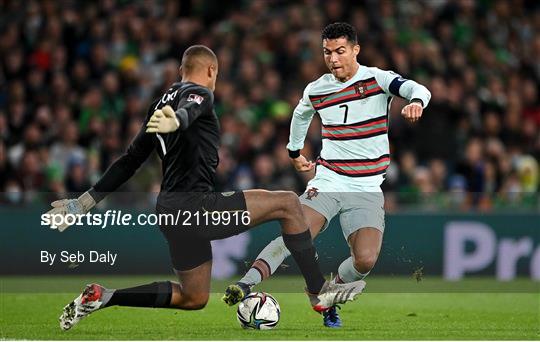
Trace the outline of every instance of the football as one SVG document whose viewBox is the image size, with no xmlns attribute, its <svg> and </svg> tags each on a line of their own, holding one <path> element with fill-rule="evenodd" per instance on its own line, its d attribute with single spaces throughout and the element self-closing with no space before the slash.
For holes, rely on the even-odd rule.
<svg viewBox="0 0 540 342">
<path fill-rule="evenodd" d="M 246 329 L 268 330 L 275 328 L 279 321 L 280 317 L 280 307 L 276 299 L 268 293 L 260 292 L 252 292 L 239 304 L 237 311 L 237 318 L 241 326 Z"/>
</svg>

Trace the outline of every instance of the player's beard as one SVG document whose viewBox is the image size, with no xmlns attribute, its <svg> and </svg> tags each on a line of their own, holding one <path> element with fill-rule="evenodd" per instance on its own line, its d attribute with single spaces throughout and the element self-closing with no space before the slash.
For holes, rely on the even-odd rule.
<svg viewBox="0 0 540 342">
<path fill-rule="evenodd" d="M 335 77 L 336 78 L 341 81 L 345 80 L 347 77 L 347 73 L 344 67 L 343 66 L 337 69 L 332 68 L 331 71 L 332 73 Z"/>
</svg>

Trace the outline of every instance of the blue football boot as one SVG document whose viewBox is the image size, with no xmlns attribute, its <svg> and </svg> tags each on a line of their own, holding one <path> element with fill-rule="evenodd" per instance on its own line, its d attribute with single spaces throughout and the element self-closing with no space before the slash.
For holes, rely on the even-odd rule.
<svg viewBox="0 0 540 342">
<path fill-rule="evenodd" d="M 323 322 L 324 326 L 331 328 L 339 328 L 342 326 L 342 322 L 337 311 L 338 307 L 340 306 L 335 305 L 326 311 L 322 312 L 323 318 Z"/>
</svg>

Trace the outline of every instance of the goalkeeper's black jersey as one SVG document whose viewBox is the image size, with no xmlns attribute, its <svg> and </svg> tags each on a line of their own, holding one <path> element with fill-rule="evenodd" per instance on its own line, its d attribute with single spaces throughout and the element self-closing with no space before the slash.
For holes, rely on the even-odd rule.
<svg viewBox="0 0 540 342">
<path fill-rule="evenodd" d="M 181 192 L 212 192 L 214 187 L 216 169 L 219 161 L 218 152 L 220 138 L 219 123 L 213 107 L 213 94 L 209 89 L 189 82 L 180 82 L 172 85 L 162 97 L 154 102 L 149 109 L 144 123 L 136 137 L 128 148 L 126 153 L 111 165 L 100 180 L 94 185 L 92 195 L 98 200 L 110 192 L 114 191 L 122 184 L 130 178 L 151 153 L 155 149 L 162 161 L 163 178 L 158 203 L 164 206 L 171 207 L 173 203 L 182 197 Z M 146 133 L 146 124 L 154 111 L 161 108 L 169 104 L 176 112 L 176 116 L 180 123 L 180 128 L 176 131 L 168 134 Z"/>
</svg>

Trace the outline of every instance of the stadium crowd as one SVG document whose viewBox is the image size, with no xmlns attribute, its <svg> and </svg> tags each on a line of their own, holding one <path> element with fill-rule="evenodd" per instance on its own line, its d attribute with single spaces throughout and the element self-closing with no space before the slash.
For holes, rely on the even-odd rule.
<svg viewBox="0 0 540 342">
<path fill-rule="evenodd" d="M 323 61 L 320 31 L 329 22 L 347 21 L 356 27 L 361 48 L 359 63 L 391 70 L 425 84 L 432 92 L 432 101 L 418 124 L 409 124 L 399 116 L 404 100 L 395 99 L 391 110 L 390 133 L 393 160 L 384 185 L 389 210 L 420 204 L 425 207 L 487 210 L 538 206 L 540 142 L 540 8 L 537 1 L 485 1 L 461 0 L 340 2 L 311 0 L 299 1 L 104 1 L 0 1 L 0 187 L 3 204 L 27 203 L 87 190 L 125 149 L 143 121 L 150 103 L 178 78 L 179 57 L 191 44 L 204 44 L 216 51 L 220 62 L 215 102 L 222 129 L 222 145 L 217 180 L 219 190 L 258 188 L 303 190 L 311 174 L 297 174 L 291 166 L 286 149 L 291 114 L 306 85 L 327 71 Z M 160 171 L 156 156 L 147 161 L 156 167 L 144 167 L 123 189 L 144 192 L 159 190 Z M 316 116 L 307 136 L 304 154 L 315 159 L 321 146 L 320 125 Z"/>
</svg>

